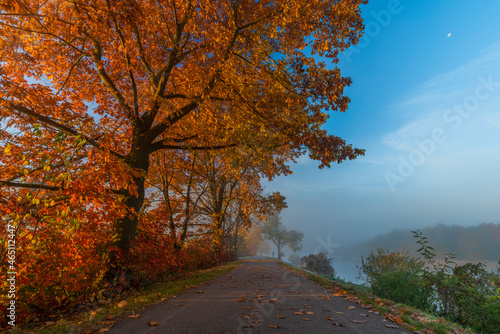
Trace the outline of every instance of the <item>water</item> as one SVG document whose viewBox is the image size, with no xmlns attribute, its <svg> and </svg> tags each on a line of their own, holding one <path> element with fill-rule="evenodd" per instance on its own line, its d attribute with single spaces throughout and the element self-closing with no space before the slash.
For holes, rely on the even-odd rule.
<svg viewBox="0 0 500 334">
<path fill-rule="evenodd" d="M 356 265 L 360 265 L 360 263 L 353 262 L 349 261 L 341 261 L 333 260 L 333 267 L 336 273 L 336 276 L 346 281 L 351 282 L 357 284 L 363 284 L 364 280 L 357 279 L 358 274 L 358 268 L 356 268 Z"/>
</svg>

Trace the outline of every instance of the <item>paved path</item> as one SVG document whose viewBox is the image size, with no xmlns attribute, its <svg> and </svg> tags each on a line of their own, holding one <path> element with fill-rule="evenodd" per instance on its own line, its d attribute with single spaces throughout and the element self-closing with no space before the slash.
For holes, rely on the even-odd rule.
<svg viewBox="0 0 500 334">
<path fill-rule="evenodd" d="M 410 333 L 380 316 L 342 297 L 334 297 L 331 291 L 327 291 L 319 285 L 286 269 L 274 261 L 259 261 L 247 261 L 236 269 L 226 274 L 141 312 L 138 319 L 127 318 L 118 322 L 109 333 L 123 334 L 130 333 L 186 333 L 201 334 L 244 333 L 306 333 L 384 333 L 391 334 Z M 148 326 L 148 322 L 157 322 L 157 326 Z"/>
</svg>

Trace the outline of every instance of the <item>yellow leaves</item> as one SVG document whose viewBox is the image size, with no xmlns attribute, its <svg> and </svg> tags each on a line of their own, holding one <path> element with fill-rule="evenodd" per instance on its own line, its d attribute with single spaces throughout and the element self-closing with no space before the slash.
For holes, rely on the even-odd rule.
<svg viewBox="0 0 500 334">
<path fill-rule="evenodd" d="M 11 154 L 11 147 L 10 143 L 7 143 L 6 147 L 4 148 L 4 152 L 5 154 L 10 156 Z"/>
</svg>

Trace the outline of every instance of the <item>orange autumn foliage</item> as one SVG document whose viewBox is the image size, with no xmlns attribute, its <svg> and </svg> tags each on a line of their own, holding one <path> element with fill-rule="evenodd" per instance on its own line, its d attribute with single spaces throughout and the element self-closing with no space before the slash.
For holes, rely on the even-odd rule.
<svg viewBox="0 0 500 334">
<path fill-rule="evenodd" d="M 24 294 L 56 303 L 69 295 L 68 304 L 73 302 L 90 287 L 70 278 L 78 274 L 92 281 L 101 270 L 111 280 L 122 275 L 127 268 L 137 268 L 137 248 L 152 256 L 161 256 L 145 242 L 147 233 L 159 233 L 154 244 L 166 246 L 169 242 L 161 229 L 166 222 L 149 219 L 145 199 L 155 166 L 154 155 L 163 151 L 210 152 L 227 149 L 230 155 L 223 158 L 234 162 L 227 175 L 238 176 L 241 188 L 232 203 L 249 204 L 246 215 L 259 211 L 258 201 L 245 201 L 257 197 L 260 184 L 251 179 L 286 174 L 290 164 L 306 152 L 323 167 L 362 155 L 364 151 L 355 148 L 323 129 L 329 110 L 344 112 L 350 99 L 343 92 L 351 80 L 342 76 L 338 68 L 331 68 L 314 56 L 320 56 L 336 65 L 338 53 L 357 42 L 363 28 L 359 7 L 366 0 L 267 0 L 263 1 L 105 0 L 7 0 L 0 4 L 0 199 L 2 255 L 5 251 L 5 226 L 12 222 L 16 227 L 18 266 L 25 273 L 39 271 L 19 287 L 29 292 Z M 245 178 L 238 156 L 253 151 L 253 164 L 261 169 Z M 190 256 L 168 259 L 174 268 L 184 268 Z M 36 264 L 39 258 L 54 270 L 51 274 Z M 174 175 L 182 175 L 182 164 L 173 163 Z M 68 280 L 62 282 L 59 272 L 70 273 Z M 222 220 L 221 210 L 211 215 Z M 193 252 L 204 258 L 198 248 L 193 246 Z M 2 258 L 2 274 L 7 263 Z M 219 228 L 220 220 L 213 226 Z"/>
</svg>

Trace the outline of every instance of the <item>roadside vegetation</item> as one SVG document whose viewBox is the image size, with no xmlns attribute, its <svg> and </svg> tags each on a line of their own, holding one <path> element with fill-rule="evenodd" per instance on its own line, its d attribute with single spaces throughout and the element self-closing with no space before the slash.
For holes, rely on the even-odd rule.
<svg viewBox="0 0 500 334">
<path fill-rule="evenodd" d="M 424 333 L 475 333 L 496 334 L 500 333 L 500 259 L 496 271 L 487 271 L 483 263 L 457 265 L 453 260 L 455 255 L 447 253 L 442 261 L 437 261 L 435 251 L 421 231 L 412 231 L 419 247 L 420 257 L 412 256 L 408 250 L 394 251 L 379 249 L 362 258 L 359 271 L 366 281 L 366 285 L 359 285 L 336 279 L 332 282 L 325 273 L 310 266 L 302 268 L 317 272 L 319 276 L 303 271 L 304 275 L 325 286 L 331 286 L 338 293 L 363 304 L 369 305 L 391 320 L 413 331 Z"/>
</svg>

